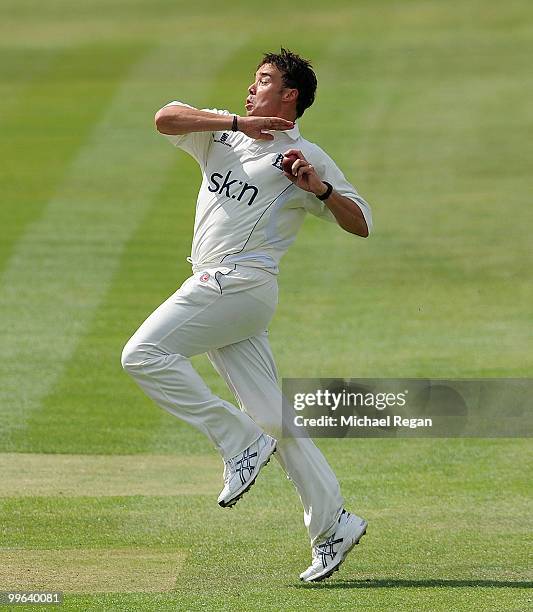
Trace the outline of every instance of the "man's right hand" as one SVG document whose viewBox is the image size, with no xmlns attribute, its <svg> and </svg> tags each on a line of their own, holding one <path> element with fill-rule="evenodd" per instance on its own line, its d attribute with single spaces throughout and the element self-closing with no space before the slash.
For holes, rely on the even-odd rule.
<svg viewBox="0 0 533 612">
<path fill-rule="evenodd" d="M 262 130 L 288 130 L 294 128 L 294 122 L 277 117 L 262 117 L 246 116 L 244 117 L 238 116 L 238 130 L 242 132 L 251 138 L 261 140 L 274 140 L 274 135 L 262 132 Z"/>
</svg>

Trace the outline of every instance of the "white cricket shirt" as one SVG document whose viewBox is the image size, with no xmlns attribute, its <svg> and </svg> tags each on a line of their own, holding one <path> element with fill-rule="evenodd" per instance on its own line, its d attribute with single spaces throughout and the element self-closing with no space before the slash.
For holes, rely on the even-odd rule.
<svg viewBox="0 0 533 612">
<path fill-rule="evenodd" d="M 299 149 L 316 170 L 321 179 L 328 181 L 338 193 L 351 199 L 361 209 L 370 232 L 372 225 L 371 211 L 368 204 L 348 181 L 332 159 L 317 145 L 302 138 L 296 123 L 292 129 L 285 131 L 269 131 L 275 136 L 273 141 L 254 140 L 241 132 L 224 131 L 208 132 L 194 132 L 182 135 L 165 135 L 172 144 L 190 154 L 198 163 L 202 172 L 202 182 L 197 199 L 191 258 L 194 271 L 216 264 L 230 265 L 237 264 L 263 268 L 277 274 L 279 261 L 294 240 L 307 212 L 326 220 L 337 223 L 335 218 L 324 202 L 293 184 L 283 173 L 281 162 L 284 152 L 291 148 Z M 200 109 L 212 113 L 230 115 L 228 110 Z M 165 106 L 178 105 L 192 107 L 179 101 L 173 101 Z"/>
</svg>

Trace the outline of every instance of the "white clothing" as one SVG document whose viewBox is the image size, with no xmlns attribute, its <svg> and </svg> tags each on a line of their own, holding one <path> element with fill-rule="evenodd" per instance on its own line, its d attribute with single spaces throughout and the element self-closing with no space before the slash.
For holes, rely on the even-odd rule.
<svg viewBox="0 0 533 612">
<path fill-rule="evenodd" d="M 343 501 L 335 475 L 319 450 L 309 438 L 281 437 L 282 421 L 282 396 L 268 339 L 267 327 L 277 304 L 277 277 L 269 272 L 251 267 L 236 266 L 232 268 L 214 267 L 194 274 L 146 320 L 125 346 L 122 356 L 122 365 L 150 397 L 163 408 L 194 426 L 208 436 L 225 459 L 230 458 L 247 448 L 264 430 L 278 440 L 276 457 L 297 489 L 304 508 L 304 519 L 312 544 L 328 531 L 342 510 Z M 240 404 L 242 411 L 212 393 L 191 365 L 189 357 L 206 352 L 214 367 L 224 379 Z"/>
<path fill-rule="evenodd" d="M 281 162 L 284 153 L 290 148 L 299 149 L 314 167 L 321 178 L 330 182 L 337 192 L 351 199 L 362 210 L 370 233 L 372 226 L 371 208 L 346 179 L 333 160 L 317 145 L 301 137 L 297 123 L 290 131 L 269 131 L 275 136 L 273 141 L 254 140 L 241 132 L 224 131 L 210 132 L 197 132 L 181 135 L 165 135 L 172 144 L 190 154 L 198 163 L 202 172 L 202 182 L 197 200 L 191 258 L 194 271 L 206 266 L 240 264 L 268 269 L 277 274 L 280 259 L 294 240 L 307 212 L 336 224 L 335 218 L 325 203 L 292 183 L 283 173 Z M 217 114 L 230 115 L 228 110 L 202 109 Z M 175 100 L 167 105 L 190 106 Z"/>
</svg>

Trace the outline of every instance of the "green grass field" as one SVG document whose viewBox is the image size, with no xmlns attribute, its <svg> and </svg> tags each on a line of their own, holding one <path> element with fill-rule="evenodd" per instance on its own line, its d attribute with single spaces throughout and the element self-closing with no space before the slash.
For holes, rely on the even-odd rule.
<svg viewBox="0 0 533 612">
<path fill-rule="evenodd" d="M 530 233 L 533 222 L 531 168 L 533 9 L 528 1 L 369 1 L 235 3 L 114 0 L 85 3 L 0 0 L 0 322 L 0 590 L 64 590 L 64 610 L 525 610 L 531 608 L 531 445 L 529 439 L 323 440 L 319 443 L 339 477 L 348 507 L 370 519 L 368 534 L 333 579 L 319 585 L 301 585 L 297 576 L 311 560 L 298 498 L 276 462 L 270 464 L 249 494 L 229 513 L 215 504 L 222 481 L 222 462 L 201 435 L 153 405 L 120 368 L 121 348 L 145 317 L 187 277 L 194 206 L 200 175 L 194 161 L 171 147 L 153 128 L 154 111 L 171 99 L 244 113 L 246 90 L 261 54 L 283 45 L 312 59 L 320 82 L 316 103 L 299 122 L 304 136 L 325 148 L 373 207 L 376 233 L 368 240 L 357 239 L 334 226 L 310 218 L 281 266 L 279 307 L 269 333 L 282 377 L 528 377 L 532 372 L 533 256 Z M 214 391 L 228 400 L 232 397 L 203 357 L 193 361 Z"/>
</svg>

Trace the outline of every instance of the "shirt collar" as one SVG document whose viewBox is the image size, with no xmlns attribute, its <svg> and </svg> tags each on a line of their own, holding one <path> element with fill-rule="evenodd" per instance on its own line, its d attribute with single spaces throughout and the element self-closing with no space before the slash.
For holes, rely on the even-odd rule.
<svg viewBox="0 0 533 612">
<path fill-rule="evenodd" d="M 296 140 L 300 137 L 300 133 L 299 128 L 297 123 L 295 122 L 293 128 L 289 130 L 283 131 L 283 133 L 290 137 L 292 140 Z"/>
<path fill-rule="evenodd" d="M 263 130 L 274 135 L 275 139 L 281 135 L 284 135 L 295 141 L 300 137 L 300 133 L 299 128 L 297 123 L 295 121 L 294 127 L 289 130 Z"/>
</svg>

